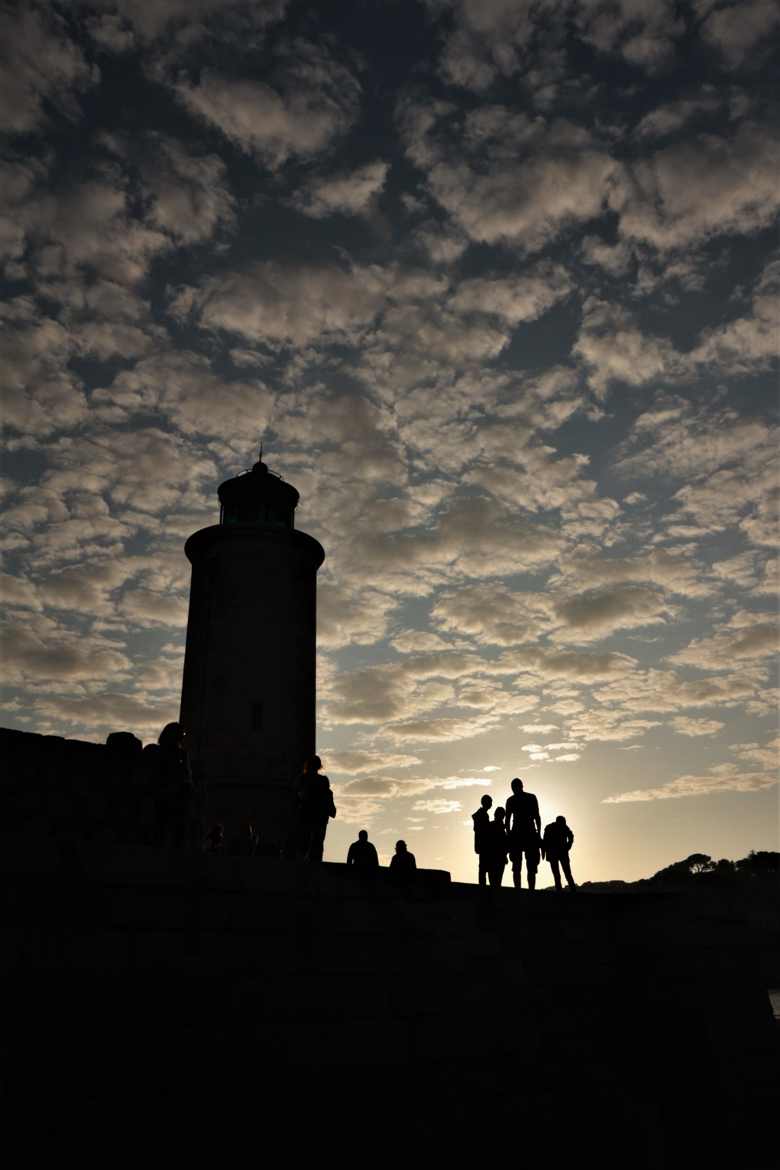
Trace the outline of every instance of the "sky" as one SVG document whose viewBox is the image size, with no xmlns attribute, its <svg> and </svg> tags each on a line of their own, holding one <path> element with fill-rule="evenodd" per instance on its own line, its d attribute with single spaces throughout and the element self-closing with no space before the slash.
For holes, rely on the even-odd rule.
<svg viewBox="0 0 780 1170">
<path fill-rule="evenodd" d="M 178 713 L 190 569 L 183 540 L 218 519 L 217 484 L 253 464 L 262 437 L 268 463 L 301 491 L 296 525 L 321 540 L 327 556 L 318 581 L 318 745 L 337 800 L 325 858 L 339 861 L 364 826 L 385 860 L 402 837 L 422 864 L 475 880 L 471 815 L 485 791 L 502 804 L 516 775 L 538 796 L 544 823 L 563 813 L 576 834 L 571 863 L 577 880 L 639 879 L 695 851 L 726 858 L 779 847 L 777 747 L 777 370 L 780 196 L 776 77 L 780 10 L 772 0 L 340 0 L 309 5 L 286 0 L 103 0 L 50 4 L 29 1 L 0 9 L 0 247 L 2 270 L 4 726 L 100 741 L 112 730 L 131 730 L 148 742 Z"/>
</svg>

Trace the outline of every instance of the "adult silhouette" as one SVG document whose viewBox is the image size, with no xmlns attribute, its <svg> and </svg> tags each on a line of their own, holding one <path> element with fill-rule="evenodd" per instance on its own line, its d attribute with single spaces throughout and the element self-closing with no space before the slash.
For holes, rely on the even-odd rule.
<svg viewBox="0 0 780 1170">
<path fill-rule="evenodd" d="M 395 853 L 390 862 L 390 876 L 392 881 L 399 886 L 409 886 L 414 879 L 416 871 L 416 858 L 408 849 L 405 841 L 399 840 L 396 844 Z"/>
<path fill-rule="evenodd" d="M 570 866 L 569 853 L 574 841 L 574 834 L 568 825 L 564 816 L 559 815 L 554 822 L 546 826 L 542 840 L 541 851 L 542 857 L 546 858 L 551 867 L 556 890 L 562 890 L 559 866 L 563 870 L 568 888 L 576 888 L 576 884 L 573 879 Z"/>
<path fill-rule="evenodd" d="M 352 843 L 349 848 L 347 858 L 347 866 L 351 867 L 352 871 L 362 877 L 374 877 L 379 867 L 379 862 L 376 848 L 368 839 L 368 832 L 364 829 L 358 833 L 358 840 Z"/>
<path fill-rule="evenodd" d="M 485 832 L 490 823 L 489 811 L 493 803 L 490 795 L 486 794 L 481 797 L 480 807 L 472 816 L 474 831 L 474 849 L 479 857 L 478 874 L 478 884 L 483 887 L 487 881 L 488 872 L 486 859 L 482 855 L 482 843 L 485 837 Z"/>
<path fill-rule="evenodd" d="M 187 756 L 184 747 L 184 735 L 178 722 L 170 722 L 163 728 L 158 738 L 157 753 L 146 753 L 151 766 L 156 818 L 157 839 L 160 844 L 168 846 L 181 846 L 188 841 L 193 789 Z"/>
<path fill-rule="evenodd" d="M 328 777 L 321 772 L 322 764 L 320 757 L 315 755 L 306 762 L 299 787 L 298 811 L 299 837 L 297 854 L 302 859 L 316 864 L 322 860 L 325 837 L 329 819 L 337 815 Z"/>
<path fill-rule="evenodd" d="M 495 811 L 493 821 L 488 823 L 484 831 L 482 846 L 488 877 L 491 888 L 499 888 L 502 883 L 504 871 L 506 866 L 509 844 L 505 826 L 505 808 L 498 806 Z"/>
<path fill-rule="evenodd" d="M 534 794 L 525 792 L 522 780 L 515 777 L 511 782 L 512 794 L 508 799 L 506 806 L 506 821 L 509 840 L 509 851 L 512 864 L 513 881 L 516 888 L 522 888 L 522 862 L 525 857 L 528 887 L 534 891 L 540 856 L 540 843 L 541 821 L 537 799 Z"/>
</svg>

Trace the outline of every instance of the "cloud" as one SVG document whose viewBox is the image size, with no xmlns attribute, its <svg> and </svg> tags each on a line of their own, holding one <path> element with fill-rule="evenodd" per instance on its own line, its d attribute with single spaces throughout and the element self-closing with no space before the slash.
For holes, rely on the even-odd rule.
<svg viewBox="0 0 780 1170">
<path fill-rule="evenodd" d="M 217 375 L 206 357 L 187 350 L 170 348 L 144 358 L 128 370 L 121 372 L 108 387 L 94 392 L 93 401 L 111 408 L 126 420 L 140 415 L 159 414 L 185 434 L 230 437 L 249 428 L 255 433 L 261 433 L 271 417 L 274 395 L 261 380 L 230 379 Z"/>
<path fill-rule="evenodd" d="M 596 701 L 605 705 L 619 707 L 623 714 L 665 713 L 678 714 L 687 708 L 710 707 L 731 707 L 762 699 L 769 703 L 766 693 L 767 673 L 759 668 L 742 665 L 738 671 L 697 679 L 683 679 L 673 671 L 650 668 L 626 674 L 615 681 L 600 685 L 593 695 Z"/>
<path fill-rule="evenodd" d="M 559 561 L 557 574 L 550 580 L 555 592 L 571 596 L 575 594 L 581 595 L 592 590 L 597 598 L 602 591 L 628 583 L 657 586 L 670 593 L 692 598 L 709 596 L 714 590 L 707 580 L 705 566 L 694 557 L 688 549 L 672 550 L 650 547 L 628 556 L 577 550 Z"/>
<path fill-rule="evenodd" d="M 672 727 L 676 733 L 689 737 L 695 737 L 712 736 L 724 728 L 725 724 L 716 720 L 698 719 L 685 716 L 674 716 L 671 721 Z"/>
<path fill-rule="evenodd" d="M 164 725 L 178 716 L 178 695 L 162 697 L 146 693 L 126 694 L 109 692 L 90 694 L 85 696 L 39 695 L 35 696 L 36 730 L 44 734 L 71 734 L 75 731 L 101 740 L 109 731 L 128 730 L 153 743 Z"/>
<path fill-rule="evenodd" d="M 14 134 L 25 134 L 41 130 L 49 120 L 46 105 L 71 118 L 78 114 L 77 94 L 86 90 L 99 79 L 99 70 L 89 66 L 78 46 L 68 37 L 66 21 L 49 6 L 28 1 L 14 10 L 10 7 L 0 14 L 0 130 Z"/>
<path fill-rule="evenodd" d="M 444 815 L 456 812 L 462 811 L 462 802 L 454 799 L 435 798 L 420 800 L 415 801 L 413 807 L 415 811 L 422 812 L 431 813 L 435 815 Z"/>
<path fill-rule="evenodd" d="M 75 347 L 73 338 L 61 324 L 38 310 L 31 298 L 17 298 L 0 307 L 0 319 L 5 327 L 5 340 L 0 359 L 0 377 L 3 387 L 3 425 L 23 435 L 44 436 L 76 426 L 86 416 L 86 398 L 80 381 L 68 367 Z"/>
<path fill-rule="evenodd" d="M 640 719 L 618 708 L 612 710 L 595 706 L 587 710 L 575 713 L 569 724 L 570 733 L 578 739 L 588 742 L 621 743 L 644 736 L 652 729 L 661 725 L 658 720 Z"/>
<path fill-rule="evenodd" d="M 374 207 L 384 186 L 390 165 L 381 161 L 374 161 L 347 172 L 338 173 L 314 180 L 306 187 L 296 193 L 294 200 L 296 207 L 306 215 L 318 219 L 339 213 L 346 215 L 365 215 Z"/>
<path fill-rule="evenodd" d="M 738 525 L 753 543 L 772 545 L 776 539 L 774 518 L 780 481 L 775 459 L 777 439 L 776 428 L 758 417 L 742 416 L 730 408 L 698 410 L 679 403 L 667 417 L 657 417 L 651 412 L 646 426 L 641 415 L 615 467 L 624 476 L 672 476 L 687 481 L 672 495 L 672 506 L 667 523 L 696 524 L 702 534 Z"/>
<path fill-rule="evenodd" d="M 352 775 L 377 772 L 389 768 L 406 768 L 421 764 L 419 756 L 369 750 L 353 749 L 355 750 L 331 751 L 327 752 L 327 767 L 334 772 Z"/>
<path fill-rule="evenodd" d="M 231 228 L 235 222 L 235 199 L 226 184 L 226 165 L 217 155 L 193 155 L 180 143 L 155 134 L 148 145 L 142 165 L 145 187 L 152 201 L 148 214 L 149 222 L 167 235 L 178 245 L 187 245 L 210 239 L 218 228 Z"/>
<path fill-rule="evenodd" d="M 613 205 L 620 215 L 619 232 L 625 239 L 642 241 L 662 251 L 673 249 L 690 249 L 693 244 L 721 234 L 748 234 L 770 226 L 780 207 L 780 193 L 775 179 L 780 159 L 780 145 L 771 131 L 746 122 L 727 137 L 707 134 L 662 148 L 649 158 L 639 160 L 631 166 L 620 197 L 615 196 Z"/>
<path fill-rule="evenodd" d="M 375 643 L 384 637 L 387 631 L 389 616 L 398 606 L 398 598 L 370 589 L 356 590 L 327 579 L 318 584 L 317 610 L 318 614 L 318 645 L 330 649 L 355 645 L 365 645 Z"/>
<path fill-rule="evenodd" d="M 172 315 L 184 317 L 194 312 L 202 328 L 222 330 L 270 345 L 305 345 L 320 338 L 347 339 L 372 320 L 384 298 L 385 284 L 382 273 L 370 267 L 348 271 L 334 267 L 282 265 L 272 261 L 262 261 L 249 266 L 244 270 L 206 279 L 199 289 L 183 289 L 171 306 Z"/>
<path fill-rule="evenodd" d="M 673 101 L 657 107 L 642 117 L 633 132 L 635 137 L 642 139 L 656 139 L 674 134 L 698 115 L 713 113 L 721 108 L 721 99 L 714 94 L 702 93 L 701 96 Z"/>
<path fill-rule="evenodd" d="M 553 87 L 565 71 L 565 57 L 561 51 L 566 27 L 598 53 L 621 56 L 628 64 L 651 72 L 666 64 L 674 52 L 675 41 L 684 31 L 684 23 L 677 18 L 673 0 L 572 0 L 542 0 L 454 0 L 450 3 L 428 0 L 429 7 L 437 14 L 443 10 L 453 12 L 452 26 L 446 34 L 440 70 L 448 82 L 481 93 L 502 79 L 517 77 L 535 95 Z"/>
<path fill-rule="evenodd" d="M 729 68 L 736 68 L 758 52 L 759 56 L 769 49 L 773 39 L 772 35 L 780 20 L 780 14 L 773 0 L 739 0 L 739 2 L 725 6 L 708 4 L 709 12 L 701 28 L 701 36 L 720 52 Z"/>
<path fill-rule="evenodd" d="M 693 666 L 702 670 L 721 670 L 733 665 L 735 661 L 753 661 L 776 655 L 780 645 L 780 634 L 773 614 L 742 612 L 732 617 L 726 625 L 718 629 L 710 636 L 692 641 L 686 646 L 669 657 L 669 661 L 677 665 Z"/>
<path fill-rule="evenodd" d="M 677 799 L 721 794 L 727 792 L 747 793 L 762 791 L 777 784 L 777 773 L 741 771 L 736 764 L 718 765 L 702 774 L 685 774 L 659 786 L 622 792 L 604 799 L 602 803 L 610 804 L 644 802 L 655 800 Z"/>
<path fill-rule="evenodd" d="M 210 69 L 203 69 L 197 86 L 181 80 L 174 84 L 174 92 L 185 108 L 219 130 L 241 150 L 259 156 L 270 169 L 278 169 L 291 157 L 306 157 L 318 154 L 337 136 L 349 128 L 357 116 L 361 87 L 353 73 L 335 60 L 325 47 L 298 40 L 288 50 L 276 88 L 248 77 L 229 76 Z"/>
<path fill-rule="evenodd" d="M 575 24 L 583 40 L 602 53 L 621 55 L 629 64 L 652 72 L 665 65 L 673 55 L 676 40 L 685 32 L 685 25 L 678 13 L 674 0 L 581 0 L 575 6 Z"/>
<path fill-rule="evenodd" d="M 262 4 L 247 5 L 241 0 L 158 0 L 152 5 L 146 0 L 93 0 L 89 7 L 100 14 L 95 18 L 98 39 L 102 37 L 108 47 L 117 49 L 113 42 L 113 29 L 130 30 L 145 42 L 152 42 L 172 33 L 183 46 L 203 38 L 256 42 L 256 34 L 282 18 L 287 7 L 287 0 L 263 0 Z M 92 35 L 96 35 L 94 22 L 89 23 Z M 125 41 L 121 38 L 118 48 L 125 48 Z"/>
<path fill-rule="evenodd" d="M 631 386 L 641 386 L 650 381 L 669 381 L 682 371 L 681 358 L 667 339 L 645 334 L 636 326 L 631 317 L 622 307 L 589 296 L 584 303 L 582 326 L 572 351 L 587 367 L 591 386 L 599 397 L 604 398 L 612 383 L 620 383 Z"/>
<path fill-rule="evenodd" d="M 107 638 L 96 635 L 85 636 L 81 631 L 63 624 L 50 617 L 38 614 L 13 627 L 5 625 L 2 630 L 4 672 L 7 683 L 14 685 L 47 684 L 61 687 L 87 681 L 102 682 L 108 678 L 126 677 L 131 663 L 123 648 Z"/>
<path fill-rule="evenodd" d="M 586 264 L 597 266 L 612 276 L 624 276 L 628 271 L 631 263 L 632 255 L 631 247 L 624 241 L 619 240 L 614 244 L 608 244 L 599 237 L 591 235 L 585 235 L 582 240 L 580 246 L 580 253 Z"/>
<path fill-rule="evenodd" d="M 462 282 L 450 302 L 451 307 L 459 312 L 484 314 L 497 316 L 513 327 L 522 322 L 536 320 L 571 291 L 572 285 L 568 274 L 562 266 L 543 263 L 526 273 L 513 278 L 487 277 L 476 278 Z"/>
<path fill-rule="evenodd" d="M 689 357 L 690 362 L 715 369 L 720 377 L 727 375 L 742 376 L 756 373 L 776 365 L 778 358 L 777 340 L 780 329 L 780 261 L 775 260 L 767 266 L 756 285 L 752 300 L 752 315 L 738 318 L 716 328 L 705 330 Z"/>
<path fill-rule="evenodd" d="M 554 609 L 555 617 L 563 624 L 552 634 L 555 641 L 572 642 L 586 642 L 606 637 L 622 629 L 632 629 L 654 624 L 665 623 L 678 612 L 667 603 L 659 591 L 643 586 L 626 584 L 588 592 L 556 603 Z"/>
<path fill-rule="evenodd" d="M 467 114 L 461 121 L 445 120 L 451 108 L 406 106 L 401 109 L 402 132 L 410 159 L 426 173 L 428 192 L 451 217 L 454 225 L 476 243 L 513 243 L 532 253 L 556 238 L 568 227 L 597 217 L 604 209 L 617 166 L 587 130 L 563 119 L 532 119 L 501 106 L 484 106 Z"/>
<path fill-rule="evenodd" d="M 467 586 L 456 591 L 438 593 L 431 611 L 431 622 L 441 630 L 474 638 L 479 643 L 497 645 L 515 645 L 530 641 L 551 624 L 550 619 L 552 604 L 544 595 L 514 591 L 501 582 L 486 582 Z"/>
</svg>

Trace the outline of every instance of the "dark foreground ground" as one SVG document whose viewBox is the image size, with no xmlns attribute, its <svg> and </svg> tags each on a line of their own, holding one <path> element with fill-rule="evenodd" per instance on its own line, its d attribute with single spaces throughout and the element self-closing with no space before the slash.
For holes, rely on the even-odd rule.
<svg viewBox="0 0 780 1170">
<path fill-rule="evenodd" d="M 211 857 L 107 846 L 69 846 L 13 835 L 0 842 L 3 879 L 2 947 L 9 1116 L 22 1123 L 28 1158 L 41 1142 L 82 1159 L 241 1158 L 369 1164 L 389 1160 L 549 1166 L 762 1168 L 776 1165 L 778 1031 L 769 1006 L 767 988 L 780 986 L 780 919 L 775 882 L 695 894 L 633 890 L 530 894 L 509 889 L 484 902 L 475 887 L 450 883 L 447 874 L 423 871 L 414 890 L 400 893 L 382 881 L 366 888 L 339 866 L 309 867 L 251 858 Z"/>
</svg>

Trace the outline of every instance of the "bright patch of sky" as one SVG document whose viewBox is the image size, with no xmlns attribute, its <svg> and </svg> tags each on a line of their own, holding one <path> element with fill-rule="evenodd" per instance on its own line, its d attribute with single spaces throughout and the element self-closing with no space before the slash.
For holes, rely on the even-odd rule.
<svg viewBox="0 0 780 1170">
<path fill-rule="evenodd" d="M 564 812 L 575 832 L 574 871 L 579 880 L 642 876 L 694 851 L 725 857 L 778 846 L 776 661 L 777 353 L 780 276 L 777 105 L 772 85 L 780 11 L 773 4 L 656 0 L 435 0 L 414 4 L 100 0 L 4 8 L 0 250 L 3 268 L 3 561 L 5 725 L 90 739 L 128 728 L 148 740 L 177 715 L 189 578 L 183 540 L 217 518 L 216 484 L 252 463 L 262 435 L 270 463 L 302 492 L 297 524 L 321 540 L 328 556 L 319 578 L 319 743 L 339 804 L 326 855 L 338 860 L 363 826 L 386 856 L 411 831 L 418 861 L 474 878 L 470 815 L 486 788 L 502 803 L 516 774 L 538 795 L 545 822 Z"/>
</svg>

